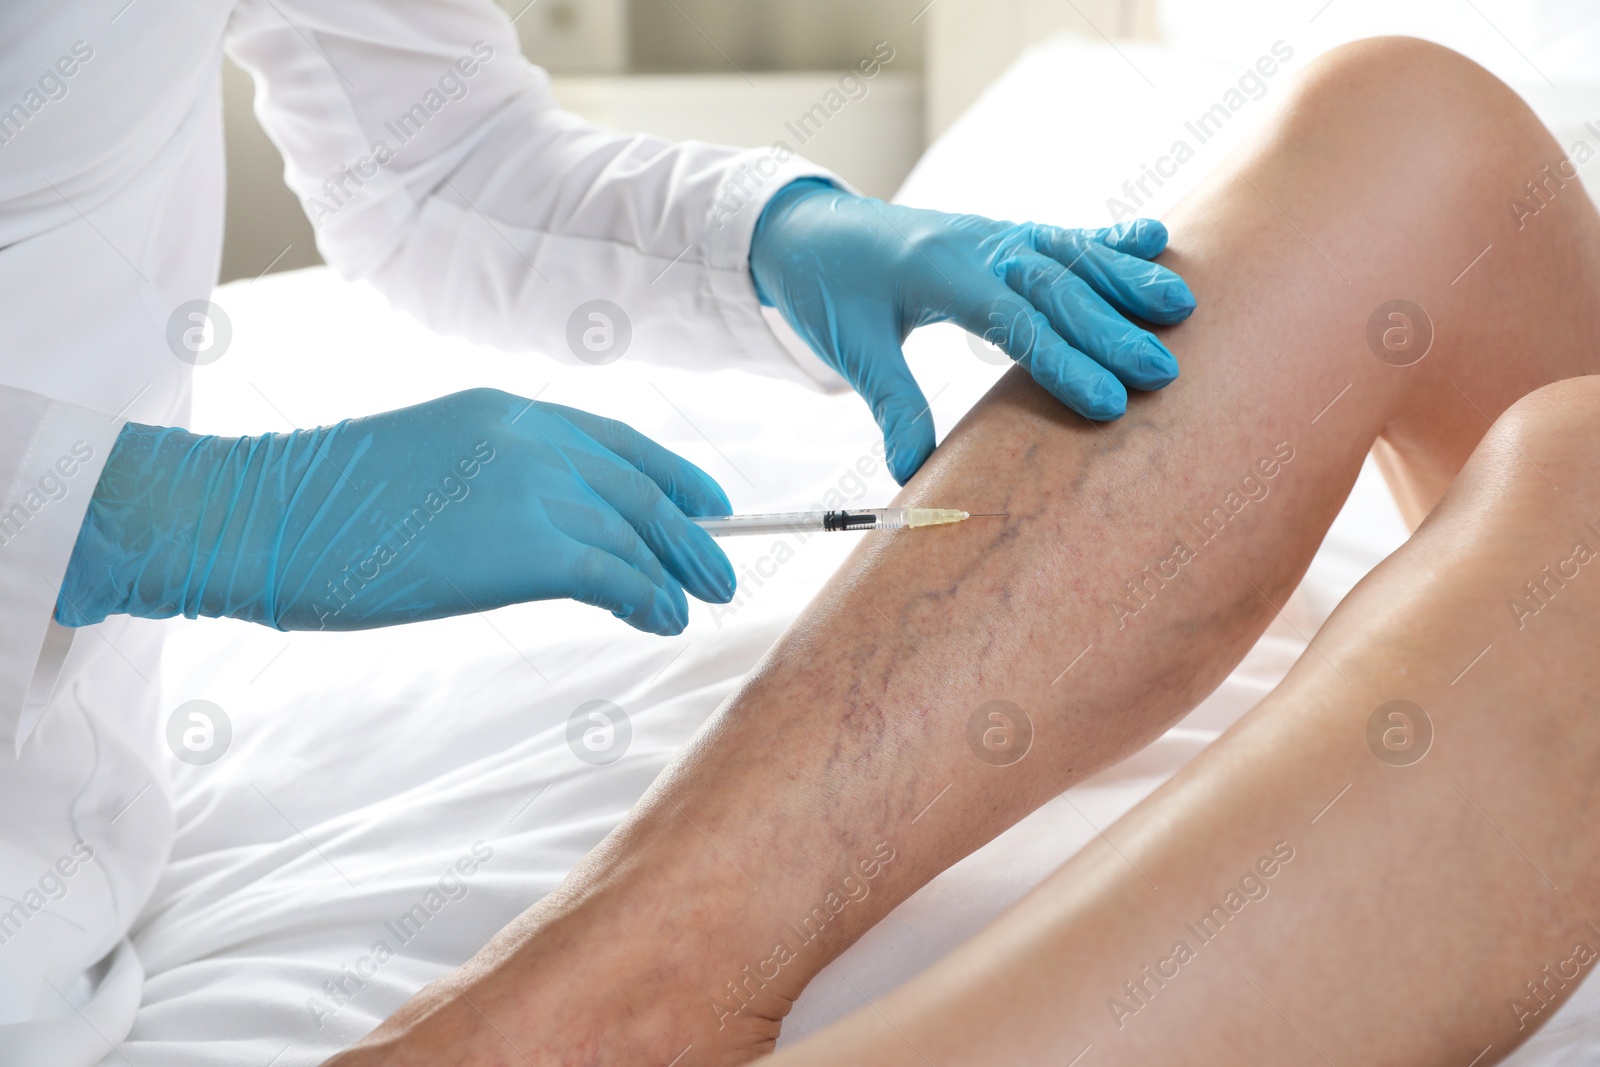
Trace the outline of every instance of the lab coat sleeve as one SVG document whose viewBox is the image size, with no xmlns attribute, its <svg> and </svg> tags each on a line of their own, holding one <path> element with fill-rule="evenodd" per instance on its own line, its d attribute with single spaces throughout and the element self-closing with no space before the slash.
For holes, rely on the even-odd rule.
<svg viewBox="0 0 1600 1067">
<path fill-rule="evenodd" d="M 522 58 L 511 19 L 490 0 L 241 0 L 230 21 L 227 50 L 257 81 L 256 115 L 286 159 L 286 178 L 316 226 L 319 250 L 344 277 L 370 281 L 393 302 L 437 330 L 512 350 L 534 349 L 566 361 L 606 362 L 628 341 L 626 356 L 707 369 L 736 365 L 840 390 L 845 384 L 756 298 L 747 261 L 752 232 L 766 200 L 795 177 L 819 176 L 845 184 L 793 154 L 785 142 L 748 151 L 620 133 L 586 123 L 556 107 L 546 74 Z M 591 301 L 613 301 L 621 315 Z"/>
<path fill-rule="evenodd" d="M 53 622 L 60 584 L 96 483 L 111 448 L 125 420 L 17 388 L 0 386 L 0 539 L 0 715 L 0 743 L 11 749 L 24 739 L 48 703 L 75 632 Z"/>
</svg>

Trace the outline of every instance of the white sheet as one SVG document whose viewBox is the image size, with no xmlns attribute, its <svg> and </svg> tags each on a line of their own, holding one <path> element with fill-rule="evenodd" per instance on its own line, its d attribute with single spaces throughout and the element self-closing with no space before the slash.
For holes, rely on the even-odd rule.
<svg viewBox="0 0 1600 1067">
<path fill-rule="evenodd" d="M 180 824 L 176 854 L 134 937 L 148 972 L 144 1006 L 122 1052 L 132 1064 L 309 1066 L 354 1039 L 548 889 L 612 827 L 681 744 L 774 639 L 849 547 L 845 537 L 813 540 L 770 575 L 772 543 L 757 538 L 727 544 L 741 575 L 741 604 L 732 614 L 697 605 L 689 632 L 669 642 L 634 634 L 598 611 L 555 603 L 360 635 L 284 635 L 239 624 L 177 623 L 164 674 L 165 706 L 206 698 L 226 710 L 235 732 L 228 754 L 207 768 L 171 763 Z M 488 383 L 623 418 L 714 472 L 743 511 L 811 505 L 832 487 L 871 501 L 887 499 L 894 486 L 872 454 L 877 435 L 860 401 L 729 373 L 707 377 L 640 367 L 556 368 L 433 337 L 385 309 L 373 293 L 311 270 L 225 287 L 217 297 L 235 322 L 235 349 L 198 375 L 195 428 L 236 433 L 308 424 Z M 1155 745 L 1050 804 L 927 886 L 825 971 L 801 999 L 784 1032 L 793 1041 L 860 1003 L 890 989 L 977 929 L 1202 748 L 1278 680 L 1338 598 L 1405 535 L 1385 490 L 1369 468 L 1286 610 L 1227 683 Z M 1098 224 L 1103 200 L 1171 131 L 1175 105 L 1104 91 L 1128 72 L 1122 56 L 1061 45 L 1031 56 L 931 153 L 903 194 L 912 203 Z M 927 330 L 912 340 L 913 359 L 946 429 L 997 374 L 952 330 Z M 581 763 L 565 744 L 567 716 L 588 699 L 612 700 L 630 714 L 634 737 L 625 758 L 606 768 Z M 1514 1062 L 1547 1065 L 1594 1061 L 1600 1050 L 1592 982 Z M 492 854 L 404 947 L 385 924 L 420 902 L 473 843 Z M 1190 79 L 1183 109 L 1227 79 L 1147 49 L 1129 57 L 1160 64 L 1166 86 Z M 323 987 L 367 957 L 378 939 L 401 949 L 341 1005 Z M 1091 90 L 1125 119 L 1059 104 Z M 1183 179 L 1193 181 L 1218 153 L 1196 160 Z"/>
</svg>

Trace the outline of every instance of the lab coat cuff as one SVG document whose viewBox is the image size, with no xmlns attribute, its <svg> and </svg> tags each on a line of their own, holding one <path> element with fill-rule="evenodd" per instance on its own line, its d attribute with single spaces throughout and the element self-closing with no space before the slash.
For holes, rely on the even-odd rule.
<svg viewBox="0 0 1600 1067">
<path fill-rule="evenodd" d="M 829 393 L 849 390 L 849 384 L 804 342 L 775 309 L 761 306 L 749 265 L 750 247 L 756 224 L 767 204 L 778 191 L 800 178 L 819 178 L 853 194 L 859 192 L 838 177 L 779 146 L 741 153 L 728 159 L 724 179 L 706 206 L 705 226 L 710 253 L 707 257 L 709 290 L 718 313 L 739 346 L 759 358 L 767 357 L 794 363 L 816 386 Z"/>
<path fill-rule="evenodd" d="M 15 388 L 0 388 L 0 565 L 0 602 L 7 614 L 0 627 L 0 743 L 18 751 L 50 703 L 75 632 L 53 622 L 60 585 L 91 498 L 110 450 L 126 420 Z"/>
</svg>

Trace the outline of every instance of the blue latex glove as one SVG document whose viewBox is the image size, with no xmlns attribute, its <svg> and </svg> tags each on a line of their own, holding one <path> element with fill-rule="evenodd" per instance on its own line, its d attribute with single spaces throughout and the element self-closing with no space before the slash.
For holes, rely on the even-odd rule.
<svg viewBox="0 0 1600 1067">
<path fill-rule="evenodd" d="M 64 626 L 85 626 L 116 612 L 144 617 L 233 617 L 289 630 L 366 628 L 467 613 L 530 600 L 572 598 L 607 609 L 633 626 L 657 634 L 678 634 L 688 622 L 684 588 L 705 601 L 728 602 L 736 588 L 733 570 L 716 542 L 684 516 L 729 514 L 725 494 L 706 473 L 619 422 L 489 389 L 475 389 L 404 409 L 289 433 L 229 439 L 131 423 L 118 436 L 93 495 L 61 588 L 55 615 Z"/>
<path fill-rule="evenodd" d="M 949 320 L 1001 347 L 1057 399 L 1089 419 L 1114 420 L 1126 410 L 1126 386 L 1144 390 L 1160 389 L 1178 376 L 1177 362 L 1159 340 L 1123 317 L 1128 314 L 1158 324 L 1174 324 L 1188 317 L 1196 302 L 1179 275 L 1147 261 L 1165 249 L 1168 233 L 1160 222 L 1143 219 L 1102 230 L 1071 230 L 906 208 L 852 195 L 814 178 L 786 185 L 767 205 L 755 228 L 749 260 L 761 302 L 778 308 L 797 333 L 863 396 L 884 433 L 890 470 L 903 485 L 934 450 L 935 434 L 927 403 L 905 361 L 900 345 L 915 327 Z"/>
</svg>

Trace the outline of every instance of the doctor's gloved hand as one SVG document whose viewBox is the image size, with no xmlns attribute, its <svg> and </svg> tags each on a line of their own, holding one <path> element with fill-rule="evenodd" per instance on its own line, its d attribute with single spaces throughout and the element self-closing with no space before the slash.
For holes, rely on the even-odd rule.
<svg viewBox="0 0 1600 1067">
<path fill-rule="evenodd" d="M 310 430 L 229 439 L 131 423 L 120 433 L 96 487 L 59 592 L 55 618 L 65 626 L 87 625 L 117 613 L 146 617 L 232 617 L 285 629 L 360 629 L 460 614 L 532 600 L 571 598 L 605 608 L 642 631 L 675 635 L 687 625 L 686 591 L 705 601 L 727 603 L 736 588 L 732 568 L 716 542 L 685 516 L 729 514 L 727 498 L 709 475 L 620 422 L 490 389 L 474 389 L 403 409 Z"/>
<path fill-rule="evenodd" d="M 1161 222 L 1145 219 L 1100 230 L 1072 230 L 900 207 L 853 195 L 819 179 L 801 179 L 781 189 L 765 208 L 754 231 L 749 260 L 761 302 L 777 307 L 797 333 L 865 398 L 885 436 L 889 466 L 903 485 L 932 452 L 936 439 L 926 400 L 907 367 L 900 345 L 915 327 L 949 320 L 999 346 L 1060 401 L 1091 420 L 1116 419 L 1126 411 L 1127 389 L 1157 390 L 1178 377 L 1178 364 L 1163 344 L 1124 315 L 1163 325 L 1184 321 L 1196 304 L 1180 276 L 1148 261 L 1165 249 L 1168 234 Z"/>
</svg>

